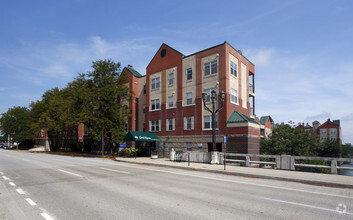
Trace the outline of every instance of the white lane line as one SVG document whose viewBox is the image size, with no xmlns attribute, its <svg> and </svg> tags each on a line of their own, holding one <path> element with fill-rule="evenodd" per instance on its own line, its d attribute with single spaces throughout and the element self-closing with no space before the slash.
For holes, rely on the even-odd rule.
<svg viewBox="0 0 353 220">
<path fill-rule="evenodd" d="M 16 190 L 20 195 L 24 195 L 26 193 L 20 188 L 16 189 Z"/>
<path fill-rule="evenodd" d="M 2 176 L 3 178 L 4 179 L 9 181 L 11 179 L 5 176 Z"/>
<path fill-rule="evenodd" d="M 348 196 L 338 195 L 326 193 L 316 192 L 305 190 L 289 188 L 285 187 L 273 186 L 255 183 L 243 182 L 244 181 L 231 180 L 221 179 L 217 177 L 209 177 L 186 173 L 181 173 L 170 171 L 155 169 L 146 168 L 134 166 L 122 165 L 117 164 L 115 165 L 120 166 L 134 168 L 144 170 L 154 171 L 167 173 L 185 176 L 188 176 L 198 178 L 208 179 L 218 181 L 234 183 L 242 184 L 247 185 L 258 186 L 268 188 L 278 189 L 306 193 L 328 196 L 337 197 L 349 199 L 353 199 L 353 197 L 352 196 Z"/>
<path fill-rule="evenodd" d="M 15 187 L 17 185 L 13 183 L 14 182 L 9 182 L 10 185 Z"/>
<path fill-rule="evenodd" d="M 334 212 L 339 213 L 337 209 L 330 209 L 316 206 L 304 204 L 302 203 L 293 202 L 282 200 L 273 199 L 264 197 L 259 197 L 264 199 L 267 200 L 273 201 L 275 202 L 284 203 L 292 205 L 300 206 L 304 207 L 317 209 L 321 210 Z M 347 212 L 343 212 L 345 213 L 341 213 L 339 214 L 342 214 L 353 215 L 353 213 Z"/>
<path fill-rule="evenodd" d="M 45 212 L 42 212 L 41 214 L 44 219 L 49 220 L 54 220 L 54 218 Z"/>
<path fill-rule="evenodd" d="M 27 159 L 22 158 L 18 158 L 21 160 L 28 162 L 32 161 Z"/>
<path fill-rule="evenodd" d="M 72 175 L 80 177 L 84 178 L 83 177 L 83 176 L 78 174 L 67 171 L 60 169 L 58 169 L 58 171 L 66 173 Z"/>
<path fill-rule="evenodd" d="M 127 174 L 131 174 L 128 172 L 117 170 L 106 168 L 99 168 L 101 169 L 110 171 L 120 173 Z"/>
<path fill-rule="evenodd" d="M 24 199 L 32 206 L 36 206 L 37 205 L 34 201 L 29 198 Z"/>
</svg>

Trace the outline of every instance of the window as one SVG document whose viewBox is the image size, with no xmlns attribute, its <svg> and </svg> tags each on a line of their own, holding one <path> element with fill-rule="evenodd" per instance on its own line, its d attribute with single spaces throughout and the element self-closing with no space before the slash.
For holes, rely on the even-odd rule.
<svg viewBox="0 0 353 220">
<path fill-rule="evenodd" d="M 192 92 L 188 92 L 190 93 L 186 93 L 187 101 L 187 105 L 193 104 L 192 103 Z"/>
<path fill-rule="evenodd" d="M 167 130 L 169 131 L 173 131 L 174 129 L 174 119 L 167 119 Z"/>
<path fill-rule="evenodd" d="M 174 73 L 170 73 L 169 76 L 169 85 L 173 85 L 174 81 Z"/>
<path fill-rule="evenodd" d="M 213 91 L 213 90 L 217 92 L 217 88 L 213 88 L 209 89 L 205 89 L 204 92 L 205 93 L 207 93 L 207 96 L 206 101 L 210 101 L 211 99 L 210 100 L 211 95 L 211 91 Z M 217 101 L 217 97 L 216 95 L 216 99 Z"/>
<path fill-rule="evenodd" d="M 160 87 L 160 78 L 158 77 L 159 78 L 152 79 L 152 89 L 156 89 Z"/>
<path fill-rule="evenodd" d="M 151 131 L 159 131 L 159 121 L 157 120 L 155 121 L 151 121 Z"/>
<path fill-rule="evenodd" d="M 217 73 L 217 61 L 211 61 L 213 62 L 204 63 L 204 66 L 205 76 Z"/>
<path fill-rule="evenodd" d="M 192 68 L 188 68 L 187 71 L 187 80 L 191 80 L 192 78 Z"/>
<path fill-rule="evenodd" d="M 330 140 L 337 140 L 337 137 L 336 136 L 332 136 L 331 135 Z"/>
<path fill-rule="evenodd" d="M 238 94 L 237 90 L 233 89 L 231 89 L 231 102 L 234 103 L 238 103 L 238 99 L 236 98 L 238 98 Z"/>
<path fill-rule="evenodd" d="M 191 151 L 192 149 L 192 143 L 188 142 L 186 143 L 187 149 L 187 151 Z"/>
<path fill-rule="evenodd" d="M 320 133 L 326 135 L 327 133 L 327 129 L 322 129 L 321 128 Z"/>
<path fill-rule="evenodd" d="M 233 76 L 237 77 L 237 65 L 231 61 L 230 67 L 231 73 Z"/>
<path fill-rule="evenodd" d="M 330 128 L 330 134 L 332 135 L 336 135 L 337 131 L 337 129 L 335 128 Z"/>
<path fill-rule="evenodd" d="M 168 98 L 169 102 L 169 107 L 173 107 L 174 105 L 174 100 L 173 96 L 169 96 Z"/>
<path fill-rule="evenodd" d="M 193 118 L 190 117 L 186 118 L 186 128 L 187 130 L 191 130 L 192 128 L 192 119 Z"/>
<path fill-rule="evenodd" d="M 159 99 L 156 99 L 151 101 L 152 105 L 152 110 L 155 110 L 160 109 L 160 104 Z"/>
<path fill-rule="evenodd" d="M 146 85 L 144 85 L 143 90 L 143 94 L 146 94 Z"/>
<path fill-rule="evenodd" d="M 212 127 L 212 117 L 211 115 L 209 116 L 204 116 L 204 129 L 211 129 Z M 215 119 L 216 124 L 215 122 L 215 128 L 218 128 L 217 117 Z"/>
<path fill-rule="evenodd" d="M 147 112 L 146 111 L 146 104 L 144 104 L 143 107 L 143 113 Z"/>
</svg>

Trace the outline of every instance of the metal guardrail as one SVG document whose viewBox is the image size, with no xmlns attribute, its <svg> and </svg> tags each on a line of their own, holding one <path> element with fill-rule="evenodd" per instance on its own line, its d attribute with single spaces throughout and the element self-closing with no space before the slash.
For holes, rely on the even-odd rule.
<svg viewBox="0 0 353 220">
<path fill-rule="evenodd" d="M 342 158 L 320 157 L 294 156 L 286 155 L 267 155 L 249 154 L 227 153 L 225 159 L 224 157 L 225 162 L 230 162 L 243 163 L 246 167 L 250 167 L 252 163 L 253 164 L 260 164 L 273 165 L 276 169 L 291 170 L 295 170 L 296 167 L 320 168 L 331 169 L 331 174 L 337 174 L 337 170 L 352 170 L 353 172 L 353 167 L 345 167 L 338 164 L 345 162 L 353 162 L 353 158 Z M 308 164 L 296 163 L 296 160 L 320 161 L 330 162 L 330 166 L 326 165 L 320 165 Z M 256 160 L 251 160 L 251 158 L 271 158 L 275 160 L 275 162 L 268 162 Z M 228 157 L 242 157 L 246 158 L 242 160 L 240 159 L 228 159 Z"/>
</svg>

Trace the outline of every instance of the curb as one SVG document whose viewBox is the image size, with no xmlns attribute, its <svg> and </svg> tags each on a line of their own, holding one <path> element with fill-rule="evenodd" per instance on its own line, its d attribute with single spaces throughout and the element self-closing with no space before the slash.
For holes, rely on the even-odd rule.
<svg viewBox="0 0 353 220">
<path fill-rule="evenodd" d="M 239 173 L 241 172 L 227 171 L 207 170 L 203 169 L 187 167 L 183 167 L 170 165 L 159 164 L 144 162 L 143 163 L 139 162 L 133 162 L 121 160 L 115 158 L 115 161 L 134 164 L 153 166 L 162 167 L 170 167 L 172 168 L 188 170 L 205 172 L 222 174 L 229 175 L 233 175 L 248 178 L 270 179 L 271 180 L 285 181 L 294 182 L 305 184 L 318 186 L 325 187 L 340 188 L 344 188 L 353 189 L 353 184 L 345 184 L 328 182 L 322 181 L 294 179 L 295 178 L 276 177 L 263 175 L 249 174 Z"/>
</svg>

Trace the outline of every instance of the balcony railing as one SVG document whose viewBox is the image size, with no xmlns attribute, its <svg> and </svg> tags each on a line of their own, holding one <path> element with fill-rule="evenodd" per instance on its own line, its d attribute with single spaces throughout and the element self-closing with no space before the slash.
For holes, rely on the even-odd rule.
<svg viewBox="0 0 353 220">
<path fill-rule="evenodd" d="M 254 93 L 254 85 L 250 83 L 249 84 L 249 91 L 252 93 Z"/>
</svg>

